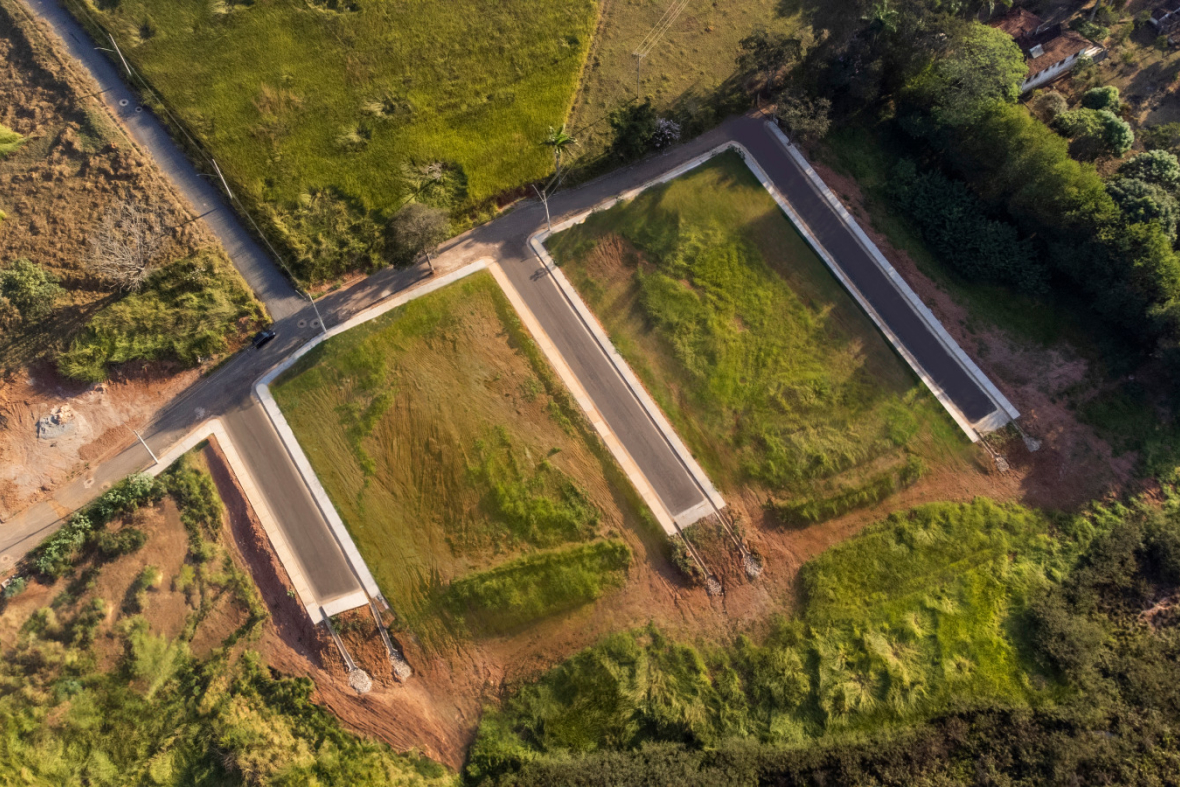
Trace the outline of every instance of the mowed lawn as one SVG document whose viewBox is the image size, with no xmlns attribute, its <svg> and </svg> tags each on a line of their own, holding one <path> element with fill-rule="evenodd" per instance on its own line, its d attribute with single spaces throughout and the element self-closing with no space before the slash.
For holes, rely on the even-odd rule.
<svg viewBox="0 0 1180 787">
<path fill-rule="evenodd" d="M 727 153 L 674 181 L 648 191 L 551 238 L 547 245 L 713 479 L 731 492 L 752 485 L 766 497 L 816 506 L 820 500 L 843 510 L 880 499 L 900 483 L 910 483 L 928 467 L 960 456 L 968 445 L 951 420 L 805 242 L 735 153 Z M 823 517 L 809 507 L 799 517 L 811 522 Z"/>
<path fill-rule="evenodd" d="M 560 126 L 566 118 L 596 21 L 595 0 L 145 0 L 99 2 L 94 13 L 115 32 L 127 56 L 210 149 L 230 178 L 253 198 L 291 204 L 311 189 L 336 189 L 371 210 L 386 211 L 400 204 L 409 188 L 400 170 L 404 163 L 448 162 L 463 167 L 469 201 L 474 204 L 545 174 L 553 161 L 541 144 L 550 126 Z"/>
<path fill-rule="evenodd" d="M 471 634 L 508 632 L 535 620 L 592 601 L 625 579 L 631 551 L 619 539 L 602 537 L 636 525 L 636 516 L 615 482 L 617 471 L 609 458 L 591 449 L 585 424 L 489 273 L 477 273 L 330 340 L 307 355 L 271 387 L 276 399 L 389 602 L 419 636 L 436 642 L 465 627 Z"/>
</svg>

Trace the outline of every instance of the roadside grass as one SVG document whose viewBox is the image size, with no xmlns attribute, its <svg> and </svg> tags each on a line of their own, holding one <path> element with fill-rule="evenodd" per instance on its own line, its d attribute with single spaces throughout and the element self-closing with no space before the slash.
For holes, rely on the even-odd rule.
<svg viewBox="0 0 1180 787">
<path fill-rule="evenodd" d="M 1070 570 L 1102 523 L 1080 516 L 1058 529 L 1042 512 L 979 498 L 968 504 L 936 503 L 894 514 L 806 563 L 801 573 L 802 601 L 793 619 L 781 619 L 759 643 L 743 635 L 729 644 L 702 649 L 652 628 L 613 635 L 568 659 L 534 682 L 516 687 L 500 708 L 485 714 L 468 760 L 468 775 L 478 781 L 511 764 L 605 750 L 624 750 L 665 741 L 708 748 L 739 736 L 772 745 L 806 746 L 810 741 L 848 739 L 873 731 L 916 724 L 950 708 L 1035 706 L 1060 700 L 1066 689 L 1036 666 L 1028 647 L 1023 616 L 1032 594 Z"/>
<path fill-rule="evenodd" d="M 593 599 L 615 583 L 622 566 L 611 542 L 594 540 L 625 527 L 644 526 L 608 457 L 596 449 L 592 432 L 545 362 L 490 274 L 479 272 L 321 344 L 275 382 L 272 392 L 388 600 L 415 635 L 440 646 L 460 632 L 496 633 Z"/>
<path fill-rule="evenodd" d="M 337 195 L 354 211 L 387 216 L 413 195 L 416 187 L 403 168 L 444 161 L 459 171 L 466 185 L 446 198 L 457 219 L 496 196 L 548 173 L 552 155 L 541 144 L 549 128 L 565 122 L 596 22 L 597 4 L 592 0 L 558 3 L 500 2 L 492 0 L 357 2 L 278 0 L 247 2 L 196 0 L 125 0 L 86 6 L 79 16 L 95 15 L 121 42 L 126 56 L 215 157 L 237 191 L 255 205 L 266 203 L 288 218 L 309 195 L 322 191 Z"/>
<path fill-rule="evenodd" d="M 221 253 L 205 251 L 163 266 L 153 274 L 142 292 L 130 294 L 98 310 L 72 342 L 70 348 L 58 356 L 58 368 L 65 376 L 82 381 L 97 382 L 105 379 L 114 365 L 134 361 L 176 360 L 187 367 L 230 350 L 230 341 L 263 320 L 263 311 L 239 275 Z"/>
<path fill-rule="evenodd" d="M 736 154 L 728 153 L 666 185 L 650 189 L 631 202 L 599 213 L 550 239 L 549 249 L 602 321 L 618 347 L 714 480 L 729 490 L 752 484 L 772 497 L 815 501 L 836 497 L 917 456 L 929 467 L 965 457 L 966 439 L 799 235 Z"/>
<path fill-rule="evenodd" d="M 722 118 L 714 116 L 713 96 L 735 73 L 739 40 L 760 28 L 811 39 L 810 27 L 801 4 L 787 12 L 782 0 L 742 0 L 726 3 L 690 3 L 644 61 L 640 73 L 640 87 L 644 98 L 650 98 L 658 111 L 673 114 L 694 127 L 707 126 Z M 636 62 L 632 53 L 671 5 L 644 0 L 610 0 L 605 5 L 571 119 L 574 132 L 580 143 L 577 153 L 593 157 L 607 150 L 613 137 L 608 118 L 612 112 L 636 99 Z"/>
</svg>

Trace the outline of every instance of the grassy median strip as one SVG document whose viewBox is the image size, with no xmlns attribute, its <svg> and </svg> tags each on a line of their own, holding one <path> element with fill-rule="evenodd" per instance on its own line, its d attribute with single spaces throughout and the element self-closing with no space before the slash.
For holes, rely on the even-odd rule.
<svg viewBox="0 0 1180 787">
<path fill-rule="evenodd" d="M 569 564 L 581 552 L 540 552 L 579 544 L 598 555 L 599 536 L 636 525 L 638 518 L 619 489 L 610 459 L 592 446 L 593 435 L 489 273 L 477 273 L 328 341 L 307 355 L 271 387 L 275 397 L 386 597 L 420 637 L 448 639 L 453 630 L 438 613 L 457 609 L 445 601 L 461 597 L 466 628 L 472 632 L 500 630 L 592 598 L 611 585 L 618 567 L 582 557 Z M 520 604 L 503 608 L 487 596 L 500 580 L 520 574 Z"/>
<path fill-rule="evenodd" d="M 966 444 L 948 417 L 814 253 L 735 154 L 729 153 L 666 185 L 646 191 L 631 202 L 594 215 L 548 241 L 553 255 L 604 323 L 612 337 L 711 476 L 727 488 L 752 482 L 775 496 L 814 493 L 816 485 L 838 478 L 860 484 L 859 475 L 879 473 L 916 453 L 932 464 Z"/>
</svg>

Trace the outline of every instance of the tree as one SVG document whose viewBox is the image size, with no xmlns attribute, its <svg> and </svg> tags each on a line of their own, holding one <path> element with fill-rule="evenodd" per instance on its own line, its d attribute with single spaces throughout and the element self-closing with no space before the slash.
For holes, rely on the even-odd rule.
<svg viewBox="0 0 1180 787">
<path fill-rule="evenodd" d="M 971 22 L 952 35 L 945 49 L 922 74 L 910 82 L 909 92 L 928 108 L 939 123 L 952 126 L 966 126 L 979 118 L 990 105 L 997 103 L 1013 103 L 1019 95 L 1019 87 L 1027 72 L 1023 53 L 1010 36 L 1001 30 Z"/>
<path fill-rule="evenodd" d="M 1082 106 L 1089 109 L 1099 110 L 1106 109 L 1116 112 L 1120 106 L 1120 94 L 1118 88 L 1114 86 L 1104 86 L 1088 89 L 1082 97 Z"/>
<path fill-rule="evenodd" d="M 555 186 L 560 182 L 561 172 L 561 158 L 567 149 L 577 144 L 577 140 L 567 133 L 566 129 L 564 125 L 557 129 L 550 128 L 549 133 L 544 141 L 545 145 L 552 148 L 554 157 L 554 169 L 556 181 Z"/>
<path fill-rule="evenodd" d="M 1159 185 L 1132 177 L 1121 177 L 1108 184 L 1107 190 L 1122 209 L 1127 221 L 1133 223 L 1149 222 L 1153 221 L 1159 223 L 1168 237 L 1175 242 L 1177 222 L 1180 218 L 1180 206 L 1175 198 Z"/>
<path fill-rule="evenodd" d="M 630 161 L 641 157 L 650 150 L 658 127 L 658 116 L 649 98 L 642 103 L 636 103 L 612 112 L 610 124 L 614 134 L 611 150 L 614 157 L 622 161 Z"/>
<path fill-rule="evenodd" d="M 740 53 L 737 59 L 739 66 L 748 70 L 761 72 L 764 80 L 764 87 L 768 92 L 773 91 L 779 72 L 798 60 L 802 53 L 802 44 L 798 39 L 790 38 L 778 33 L 769 33 L 764 30 L 760 30 L 742 39 L 739 43 Z"/>
<path fill-rule="evenodd" d="M 168 233 L 165 214 L 160 210 L 129 201 L 123 201 L 111 207 L 104 216 L 101 226 L 89 240 L 94 253 L 89 262 L 89 267 L 101 281 L 125 291 L 138 291 L 149 277 L 151 267 L 168 242 Z"/>
<path fill-rule="evenodd" d="M 1173 191 L 1180 187 L 1180 163 L 1175 154 L 1163 150 L 1155 149 L 1136 155 L 1121 165 L 1117 173 L 1122 177 L 1135 178 L 1159 186 L 1169 191 Z"/>
<path fill-rule="evenodd" d="M 393 216 L 388 225 L 387 230 L 392 246 L 407 263 L 412 262 L 421 254 L 425 254 L 430 270 L 434 271 L 430 253 L 449 236 L 449 221 L 445 211 L 417 203 L 410 203 Z"/>
<path fill-rule="evenodd" d="M 780 95 L 777 101 L 776 116 L 792 136 L 812 140 L 818 140 L 825 136 L 829 128 L 831 104 L 827 98 L 811 98 L 797 91 L 787 90 Z"/>
<path fill-rule="evenodd" d="M 34 322 L 44 318 L 52 312 L 54 304 L 63 291 L 59 285 L 57 278 L 40 266 L 27 259 L 21 258 L 11 263 L 8 267 L 0 269 L 0 299 L 7 301 L 10 307 L 16 310 L 23 322 Z"/>
<path fill-rule="evenodd" d="M 1133 132 L 1128 124 L 1108 110 L 1097 110 L 1082 108 L 1063 113 L 1056 119 L 1055 127 L 1074 142 L 1073 153 L 1084 158 L 1092 158 L 1102 153 L 1120 156 L 1129 150 L 1134 140 Z"/>
<path fill-rule="evenodd" d="M 1043 123 L 1052 124 L 1059 116 L 1068 110 L 1068 102 L 1062 94 L 1054 90 L 1038 91 L 1029 104 L 1030 108 Z"/>
</svg>

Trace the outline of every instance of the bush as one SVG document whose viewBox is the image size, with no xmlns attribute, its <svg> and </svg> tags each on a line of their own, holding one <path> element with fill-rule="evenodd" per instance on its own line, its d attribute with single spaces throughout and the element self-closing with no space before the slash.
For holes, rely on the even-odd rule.
<svg viewBox="0 0 1180 787">
<path fill-rule="evenodd" d="M 149 278 L 144 290 L 127 296 L 98 312 L 66 351 L 58 357 L 58 369 L 67 376 L 81 381 L 96 382 L 106 379 L 109 367 L 131 361 L 175 360 L 188 367 L 228 350 L 227 338 L 238 335 L 241 320 L 262 318 L 261 309 L 241 279 L 225 260 L 211 253 L 201 253 L 162 267 Z"/>
<path fill-rule="evenodd" d="M 624 162 L 635 160 L 647 154 L 652 148 L 658 128 L 658 116 L 649 98 L 642 103 L 635 103 L 611 113 L 610 124 L 614 134 L 611 150 L 612 157 Z"/>
<path fill-rule="evenodd" d="M 1153 222 L 1158 223 L 1168 237 L 1175 242 L 1177 231 L 1177 222 L 1180 218 L 1180 206 L 1175 198 L 1160 186 L 1132 177 L 1123 177 L 1108 183 L 1107 190 L 1122 210 L 1128 222 L 1137 223 Z"/>
<path fill-rule="evenodd" d="M 1068 102 L 1062 94 L 1054 90 L 1038 91 L 1029 103 L 1030 108 L 1044 123 L 1051 123 L 1059 116 L 1068 110 Z"/>
<path fill-rule="evenodd" d="M 776 115 L 791 136 L 811 141 L 822 139 L 827 134 L 830 124 L 831 102 L 826 98 L 811 98 L 798 91 L 791 90 L 782 92 L 777 100 Z"/>
<path fill-rule="evenodd" d="M 0 160 L 15 152 L 24 142 L 24 137 L 8 128 L 8 127 L 0 123 Z"/>
<path fill-rule="evenodd" d="M 1140 137 L 1148 150 L 1165 150 L 1170 151 L 1180 147 L 1180 121 L 1145 127 L 1139 131 Z"/>
<path fill-rule="evenodd" d="M 1119 157 L 1130 149 L 1134 141 L 1134 135 L 1128 123 L 1119 118 L 1109 110 L 1077 109 L 1062 114 L 1055 120 L 1055 126 L 1066 136 L 1075 142 L 1076 151 L 1080 157 L 1090 158 L 1105 152 Z"/>
<path fill-rule="evenodd" d="M 1171 192 L 1180 187 L 1180 163 L 1175 154 L 1165 150 L 1153 149 L 1130 158 L 1119 167 L 1118 174 L 1124 177 L 1136 179 L 1159 186 Z"/>
<path fill-rule="evenodd" d="M 1109 110 L 1116 113 L 1120 107 L 1120 96 L 1118 88 L 1114 86 L 1102 86 L 1087 90 L 1083 95 L 1081 102 L 1083 107 L 1094 110 Z"/>
<path fill-rule="evenodd" d="M 24 258 L 18 258 L 6 267 L 0 269 L 0 296 L 15 308 L 24 322 L 36 322 L 46 317 L 53 311 L 54 305 L 63 292 L 58 283 L 58 279 L 38 265 Z"/>
<path fill-rule="evenodd" d="M 105 559 L 112 559 L 138 551 L 146 543 L 147 537 L 142 530 L 132 527 L 127 527 L 115 532 L 103 530 L 97 533 L 94 538 L 95 546 Z"/>
<path fill-rule="evenodd" d="M 4 599 L 10 600 L 20 595 L 25 589 L 27 585 L 26 577 L 18 576 L 9 581 L 4 588 L 3 595 Z"/>
<path fill-rule="evenodd" d="M 94 533 L 114 518 L 136 510 L 141 506 L 157 502 L 163 495 L 164 487 L 147 474 L 137 474 L 124 479 L 83 510 L 73 515 L 59 530 L 44 541 L 31 553 L 31 560 L 38 573 L 47 578 L 55 578 L 65 575 L 72 567 L 75 556 L 94 537 Z M 131 552 L 143 544 L 134 545 L 142 534 L 132 528 L 139 536 L 130 534 L 115 541 L 105 542 L 108 547 L 116 550 L 133 545 Z"/>
<path fill-rule="evenodd" d="M 913 162 L 904 160 L 895 167 L 890 183 L 890 192 L 898 204 L 917 225 L 923 237 L 940 257 L 950 263 L 959 274 L 969 279 L 1005 283 L 1025 292 L 1036 293 L 1046 291 L 1047 268 L 1037 257 L 1030 242 L 1019 238 L 1015 226 L 987 218 L 985 205 L 961 182 L 953 181 L 932 168 L 921 173 Z"/>
</svg>

